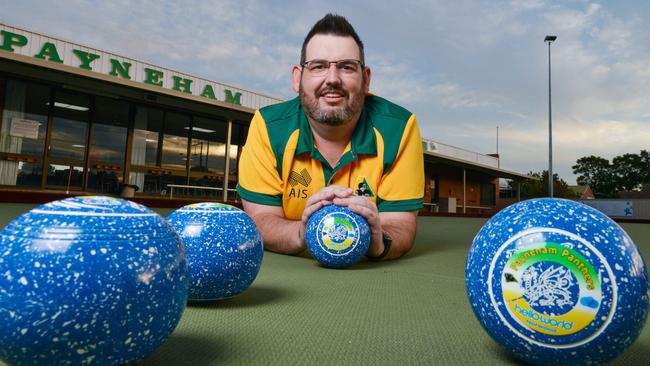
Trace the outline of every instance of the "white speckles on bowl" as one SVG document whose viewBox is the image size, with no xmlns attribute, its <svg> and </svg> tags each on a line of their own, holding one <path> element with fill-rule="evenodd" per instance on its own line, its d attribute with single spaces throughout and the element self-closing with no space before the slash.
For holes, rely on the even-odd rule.
<svg viewBox="0 0 650 366">
<path fill-rule="evenodd" d="M 184 245 L 188 259 L 191 282 L 189 292 L 189 301 L 213 301 L 232 297 L 241 293 L 251 286 L 259 271 L 263 256 L 263 243 L 261 235 L 252 219 L 244 211 L 229 205 L 209 202 L 187 205 L 169 214 L 167 220 L 177 231 Z"/>
<path fill-rule="evenodd" d="M 46 364 L 69 365 L 118 365 L 132 363 L 147 356 L 161 345 L 175 328 L 185 308 L 188 287 L 187 262 L 178 236 L 164 219 L 144 206 L 120 199 L 98 196 L 70 198 L 42 205 L 16 218 L 0 234 L 0 251 L 3 259 L 0 263 L 0 330 L 0 358 L 14 365 L 39 365 Z"/>
<path fill-rule="evenodd" d="M 516 356 L 531 364 L 548 365 L 575 365 L 604 363 L 617 357 L 636 340 L 645 322 L 649 309 L 650 286 L 647 269 L 636 246 L 622 228 L 607 216 L 586 205 L 564 199 L 533 199 L 507 207 L 489 220 L 477 234 L 467 257 L 466 270 L 466 282 L 467 292 L 475 314 L 488 333 Z"/>
</svg>

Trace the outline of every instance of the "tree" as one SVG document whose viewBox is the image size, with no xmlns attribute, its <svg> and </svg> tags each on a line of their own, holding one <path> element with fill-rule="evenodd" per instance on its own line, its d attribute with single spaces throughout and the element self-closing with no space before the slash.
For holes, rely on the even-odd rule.
<svg viewBox="0 0 650 366">
<path fill-rule="evenodd" d="M 524 199 L 542 197 L 548 197 L 548 169 L 541 172 L 529 172 L 528 175 L 537 178 L 536 180 L 529 180 L 521 183 L 521 191 L 520 195 Z M 568 184 L 555 173 L 553 175 L 553 185 L 554 197 L 573 199 L 579 198 L 575 192 L 569 188 Z"/>
<path fill-rule="evenodd" d="M 646 150 L 641 150 L 640 153 L 641 163 L 644 168 L 644 172 L 642 180 L 643 184 L 650 184 L 650 152 Z"/>
<path fill-rule="evenodd" d="M 576 165 L 572 166 L 573 173 L 578 175 L 576 182 L 580 185 L 586 185 L 590 187 L 596 197 L 603 198 L 616 196 L 616 184 L 613 177 L 612 166 L 608 160 L 604 158 L 591 155 L 592 156 L 582 157 L 576 161 Z"/>
<path fill-rule="evenodd" d="M 615 185 L 618 191 L 628 191 L 640 189 L 644 182 L 644 178 L 648 173 L 643 165 L 642 158 L 639 154 L 628 154 L 630 153 L 614 157 L 612 161 L 612 171 Z"/>
<path fill-rule="evenodd" d="M 577 178 L 577 183 L 583 185 L 589 185 L 597 198 L 611 198 L 618 197 L 618 192 L 623 191 L 627 191 L 640 189 L 645 184 L 650 184 L 650 153 L 646 150 L 641 150 L 639 154 L 633 154 L 629 153 L 613 157 L 611 165 L 607 159 L 591 155 L 591 156 L 579 158 L 573 168 L 574 174 L 580 174 Z"/>
</svg>

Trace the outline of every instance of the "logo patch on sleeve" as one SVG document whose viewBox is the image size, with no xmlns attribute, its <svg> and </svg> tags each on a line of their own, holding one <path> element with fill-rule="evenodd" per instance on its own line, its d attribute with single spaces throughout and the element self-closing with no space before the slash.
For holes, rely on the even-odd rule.
<svg viewBox="0 0 650 366">
<path fill-rule="evenodd" d="M 363 196 L 371 198 L 375 198 L 375 195 L 367 181 L 365 177 L 361 176 L 357 177 L 357 181 L 355 193 L 360 196 Z"/>
</svg>

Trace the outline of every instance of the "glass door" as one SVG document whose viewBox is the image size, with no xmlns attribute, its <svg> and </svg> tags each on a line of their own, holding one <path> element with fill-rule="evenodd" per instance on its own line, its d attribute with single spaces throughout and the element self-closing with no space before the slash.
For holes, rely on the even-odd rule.
<svg viewBox="0 0 650 366">
<path fill-rule="evenodd" d="M 91 192 L 114 194 L 118 194 L 123 180 L 127 133 L 130 110 L 130 104 L 126 101 L 96 96 L 95 101 L 91 131 L 87 185 L 87 190 Z"/>
<path fill-rule="evenodd" d="M 196 189 L 194 194 L 208 197 L 216 199 L 222 199 L 223 195 L 221 190 L 223 186 L 227 129 L 227 123 L 222 121 L 195 116 L 191 130 L 191 141 L 189 158 L 190 164 L 190 185 L 215 188 L 206 190 Z"/>
<path fill-rule="evenodd" d="M 84 168 L 87 157 L 88 125 L 90 104 L 89 95 L 60 90 L 56 90 L 52 110 L 51 129 L 48 137 L 45 161 L 46 173 L 43 178 L 45 188 L 69 191 L 78 191 L 83 189 Z"/>
</svg>

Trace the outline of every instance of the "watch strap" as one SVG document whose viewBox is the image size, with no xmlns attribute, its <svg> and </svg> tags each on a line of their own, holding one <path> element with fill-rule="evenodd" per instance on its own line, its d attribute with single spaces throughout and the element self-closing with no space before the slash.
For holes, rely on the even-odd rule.
<svg viewBox="0 0 650 366">
<path fill-rule="evenodd" d="M 389 252 L 392 242 L 392 238 L 386 232 L 382 232 L 382 240 L 384 245 L 384 249 L 381 254 L 380 254 L 376 256 L 371 256 L 367 254 L 366 255 L 367 258 L 374 261 L 378 261 L 386 257 Z"/>
</svg>

